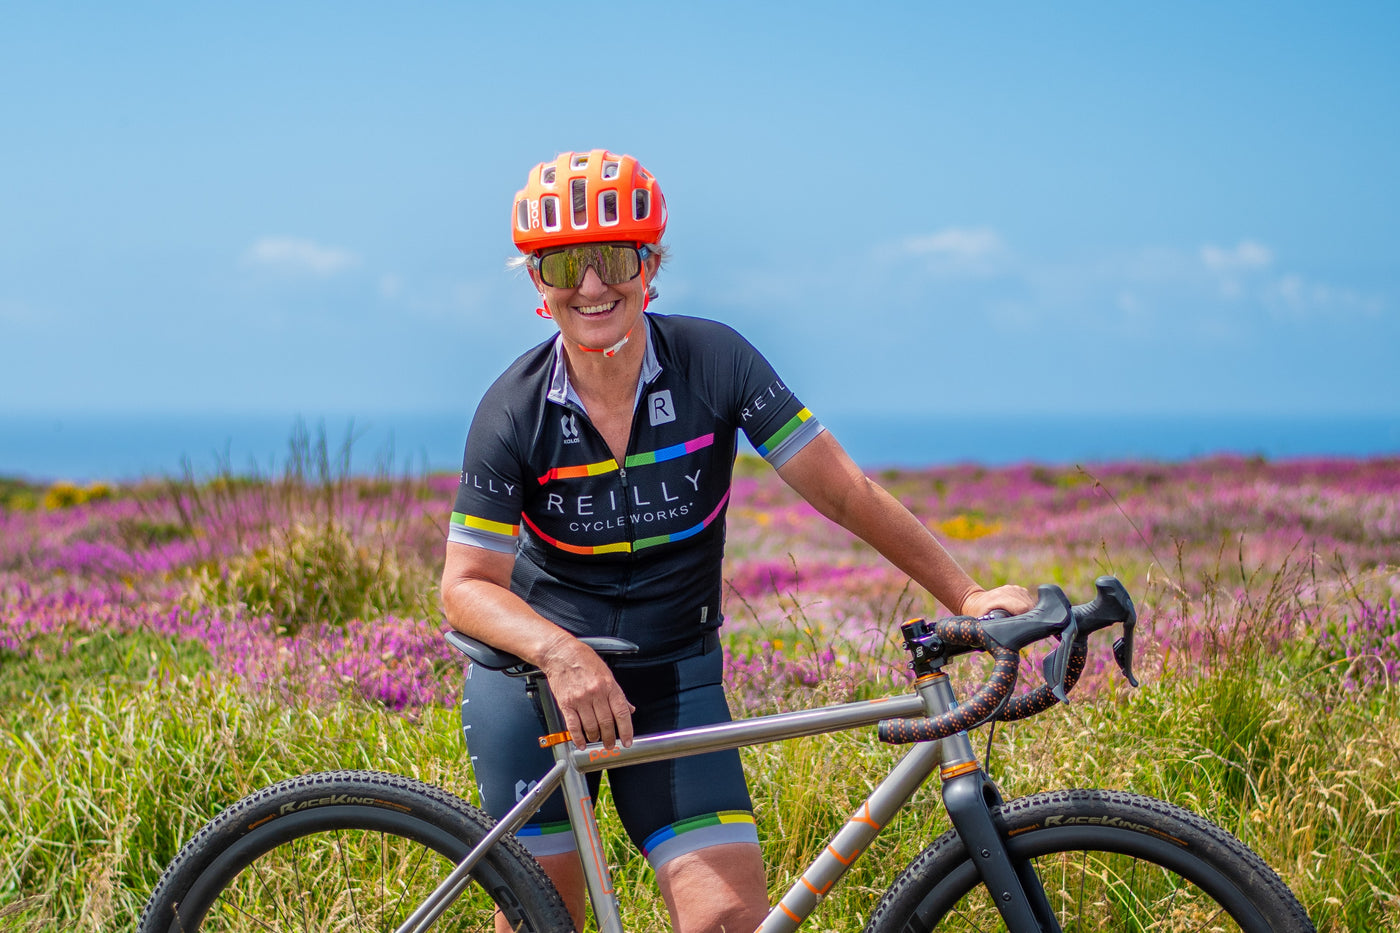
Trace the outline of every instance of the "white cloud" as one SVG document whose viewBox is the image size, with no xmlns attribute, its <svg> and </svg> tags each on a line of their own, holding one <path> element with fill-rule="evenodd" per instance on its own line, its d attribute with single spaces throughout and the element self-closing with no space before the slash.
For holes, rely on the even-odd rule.
<svg viewBox="0 0 1400 933">
<path fill-rule="evenodd" d="M 26 325 L 32 323 L 38 323 L 42 317 L 31 307 L 22 303 L 5 299 L 0 299 L 0 322 L 17 325 Z"/>
<path fill-rule="evenodd" d="M 963 263 L 974 263 L 985 260 L 1002 252 L 1005 246 L 998 234 L 987 228 L 948 228 L 930 235 L 906 238 L 901 245 L 905 252 L 916 255 L 932 255 Z"/>
<path fill-rule="evenodd" d="M 1251 240 L 1241 240 L 1234 248 L 1224 248 L 1209 244 L 1203 245 L 1200 251 L 1201 258 L 1206 267 L 1217 272 L 1233 272 L 1262 269 L 1271 265 L 1273 261 L 1273 252 L 1267 246 Z"/>
<path fill-rule="evenodd" d="M 307 239 L 288 237 L 269 236 L 258 239 L 245 253 L 245 261 L 251 264 L 276 269 L 285 272 L 307 274 L 326 277 L 342 272 L 357 263 L 357 257 L 348 251 L 323 245 Z"/>
<path fill-rule="evenodd" d="M 1299 316 L 1315 313 L 1357 313 L 1374 316 L 1381 314 L 1386 306 L 1384 300 L 1378 296 L 1361 293 L 1351 289 L 1331 286 L 1322 283 L 1310 282 L 1295 274 L 1288 274 L 1281 277 L 1264 288 L 1262 293 L 1265 300 L 1271 307 Z"/>
<path fill-rule="evenodd" d="M 960 277 L 964 276 L 987 277 L 1004 273 L 1008 252 L 1002 238 L 990 228 L 947 228 L 927 235 L 908 237 L 898 243 L 895 252 L 897 256 L 914 257 L 921 261 L 929 271 L 941 276 Z"/>
</svg>

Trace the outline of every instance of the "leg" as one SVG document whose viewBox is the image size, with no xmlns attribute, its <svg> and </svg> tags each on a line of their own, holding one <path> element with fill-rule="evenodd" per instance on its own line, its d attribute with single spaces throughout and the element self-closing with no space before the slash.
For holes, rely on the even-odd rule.
<svg viewBox="0 0 1400 933">
<path fill-rule="evenodd" d="M 630 836 L 652 864 L 675 931 L 752 933 L 767 913 L 767 885 L 750 801 L 738 751 L 730 750 L 609 770 L 609 778 L 618 812 Z M 627 696 L 638 707 L 633 722 L 640 734 L 726 721 L 730 718 L 721 683 L 722 652 L 718 649 L 668 664 L 615 670 Z"/>
<path fill-rule="evenodd" d="M 585 890 L 582 868 L 576 851 L 556 855 L 540 856 L 536 859 L 549 877 L 568 908 L 575 930 L 583 931 L 585 918 Z M 513 933 L 513 928 L 501 913 L 497 912 L 495 919 L 496 933 Z"/>
<path fill-rule="evenodd" d="M 730 843 L 697 850 L 672 858 L 657 870 L 658 884 L 671 916 L 673 929 L 679 933 L 750 933 L 758 928 L 768 911 L 766 878 L 759 845 L 745 843 Z"/>
<path fill-rule="evenodd" d="M 533 701 L 525 694 L 523 681 L 470 665 L 463 691 L 462 720 L 474 776 L 479 788 L 482 808 L 497 820 L 519 800 L 534 781 L 553 765 L 553 757 L 532 739 L 546 730 Z M 585 896 L 582 871 L 569 829 L 561 793 L 556 792 L 516 836 L 547 874 L 567 906 L 576 929 L 583 929 Z M 503 933 L 512 929 L 498 913 L 495 928 Z M 589 775 L 589 782 L 596 795 L 598 775 Z"/>
</svg>

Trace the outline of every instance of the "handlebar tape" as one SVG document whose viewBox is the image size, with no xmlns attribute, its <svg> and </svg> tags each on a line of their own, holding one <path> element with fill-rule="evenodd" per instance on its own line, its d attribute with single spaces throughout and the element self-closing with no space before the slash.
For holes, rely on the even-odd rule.
<svg viewBox="0 0 1400 933">
<path fill-rule="evenodd" d="M 991 676 L 969 700 L 939 717 L 919 719 L 896 719 L 880 721 L 877 732 L 880 741 L 892 744 L 902 744 L 940 739 L 974 727 L 995 715 L 1015 687 L 1019 663 L 1019 651 L 995 645 L 991 650 L 995 658 L 995 665 Z M 976 620 L 949 620 L 954 625 L 970 625 L 976 631 Z M 951 642 L 957 639 L 944 635 L 941 624 L 939 634 Z M 969 629 L 964 629 L 957 634 L 965 634 Z"/>
<path fill-rule="evenodd" d="M 1026 718 L 1043 712 L 1059 702 L 1051 684 L 1043 684 L 1025 695 L 1013 698 L 1007 702 L 1006 707 L 997 718 L 1002 721 L 1013 721 Z M 1087 658 L 1087 640 L 1077 640 L 1072 647 L 1068 662 L 1064 686 L 1066 692 L 1072 691 L 1083 671 Z"/>
</svg>

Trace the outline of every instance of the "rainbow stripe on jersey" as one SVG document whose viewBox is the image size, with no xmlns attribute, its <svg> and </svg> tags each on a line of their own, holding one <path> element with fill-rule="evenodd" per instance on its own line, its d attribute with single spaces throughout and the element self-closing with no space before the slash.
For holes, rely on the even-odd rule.
<svg viewBox="0 0 1400 933">
<path fill-rule="evenodd" d="M 715 436 L 712 432 L 687 441 L 653 451 L 629 455 L 625 459 L 625 466 L 629 468 L 664 462 L 686 455 L 710 446 L 714 443 Z M 613 457 L 609 459 L 591 464 L 552 468 L 538 479 L 539 484 L 543 485 L 554 479 L 567 479 L 601 475 L 618 470 L 618 463 Z"/>
<path fill-rule="evenodd" d="M 757 453 L 766 458 L 806 422 L 812 419 L 813 414 L 805 407 L 777 430 L 764 444 L 756 447 Z"/>
</svg>

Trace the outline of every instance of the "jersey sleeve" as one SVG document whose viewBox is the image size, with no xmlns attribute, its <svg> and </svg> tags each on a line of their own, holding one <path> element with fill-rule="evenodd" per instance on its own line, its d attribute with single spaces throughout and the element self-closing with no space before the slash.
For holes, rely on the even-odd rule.
<svg viewBox="0 0 1400 933">
<path fill-rule="evenodd" d="M 470 427 L 464 451 L 462 470 L 449 528 L 449 540 L 504 553 L 514 553 L 519 535 L 523 498 L 523 469 L 513 423 L 503 399 L 494 398 L 495 393 L 489 391 L 480 404 Z"/>
<path fill-rule="evenodd" d="M 722 336 L 718 342 L 728 360 L 730 396 L 729 404 L 738 424 L 757 452 L 775 468 L 780 467 L 825 429 L 788 387 L 764 356 L 737 332 L 720 324 Z"/>
</svg>

